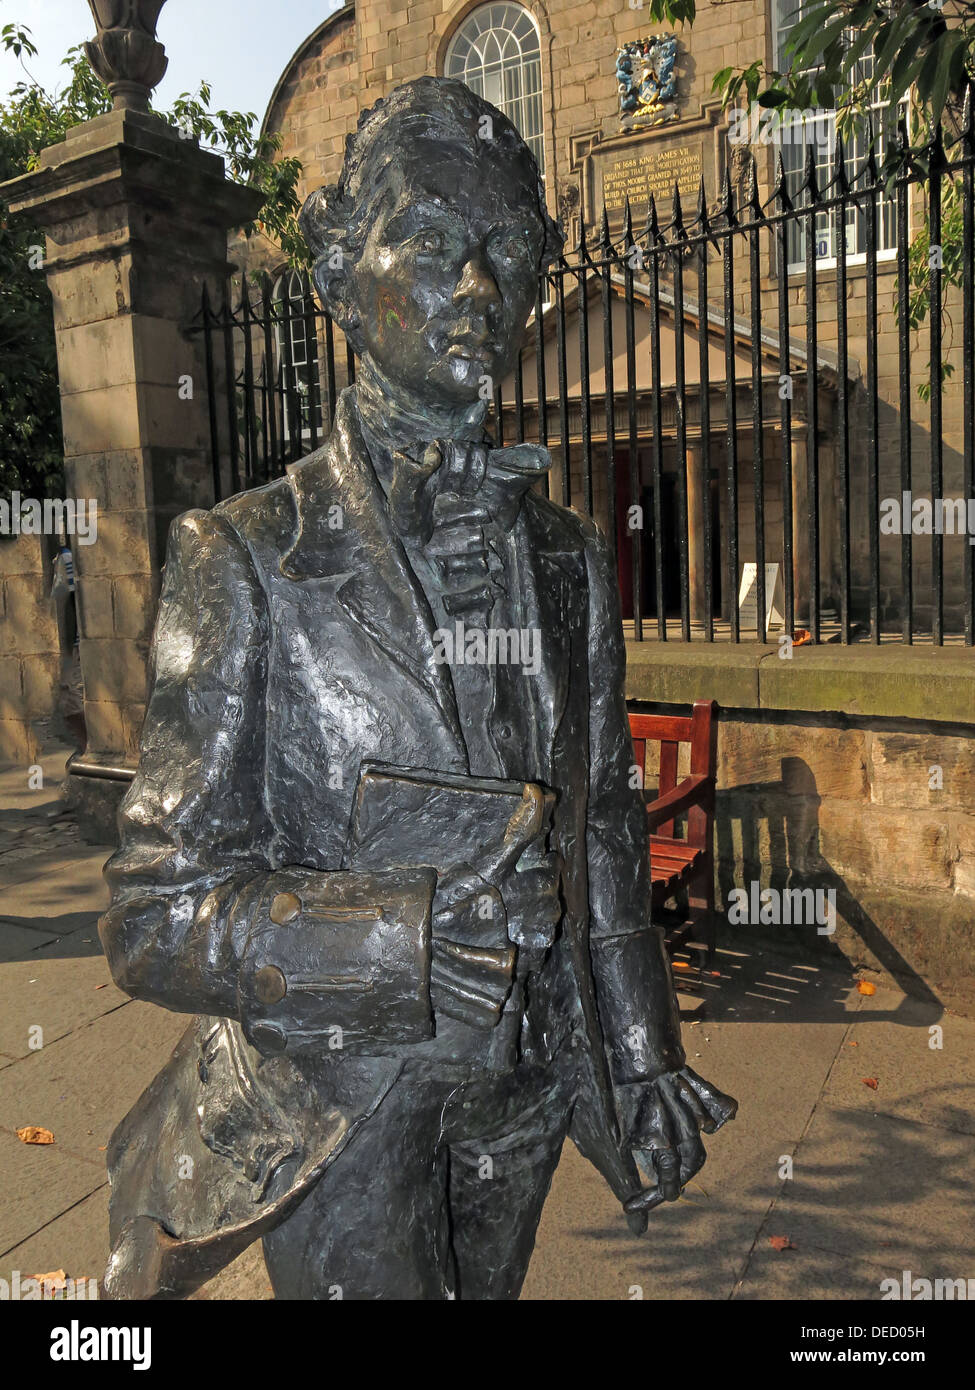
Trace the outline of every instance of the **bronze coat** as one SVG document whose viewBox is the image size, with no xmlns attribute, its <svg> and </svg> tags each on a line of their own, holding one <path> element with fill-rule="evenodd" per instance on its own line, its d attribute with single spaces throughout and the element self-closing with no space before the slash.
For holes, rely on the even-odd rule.
<svg viewBox="0 0 975 1390">
<path fill-rule="evenodd" d="M 130 995 L 196 1015 L 169 1062 L 116 1131 L 110 1146 L 112 1253 L 106 1291 L 117 1297 L 174 1297 L 190 1292 L 288 1214 L 395 1082 L 411 1044 L 430 1037 L 429 921 L 436 876 L 428 870 L 339 875 L 359 763 L 363 758 L 463 773 L 468 767 L 448 673 L 435 659 L 430 612 L 388 520 L 384 499 L 361 436 L 350 391 L 343 393 L 328 443 L 279 480 L 178 520 L 172 529 L 153 648 L 153 681 L 137 775 L 120 811 L 121 846 L 105 868 L 113 900 L 99 927 L 114 978 Z M 546 782 L 556 790 L 555 845 L 564 856 L 566 914 L 555 950 L 569 953 L 571 996 L 562 1002 L 584 1024 L 572 1137 L 623 1200 L 640 1188 L 632 1156 L 621 1142 L 613 1087 L 683 1065 L 671 974 L 656 930 L 651 928 L 647 834 L 641 793 L 630 786 L 633 757 L 623 697 L 624 651 L 616 585 L 601 538 L 590 521 L 529 492 L 523 504 L 529 623 L 541 631 L 542 669 L 530 684 L 548 758 Z M 310 1084 L 306 1056 L 324 1043 L 304 1030 L 299 995 L 269 1005 L 253 982 L 270 953 L 284 971 L 333 979 L 369 973 L 369 991 L 339 990 L 334 1013 L 344 1044 L 328 1061 L 329 1085 Z M 330 909 L 381 901 L 383 932 L 321 932 Z M 290 891 L 302 906 L 281 946 L 271 906 Z"/>
</svg>

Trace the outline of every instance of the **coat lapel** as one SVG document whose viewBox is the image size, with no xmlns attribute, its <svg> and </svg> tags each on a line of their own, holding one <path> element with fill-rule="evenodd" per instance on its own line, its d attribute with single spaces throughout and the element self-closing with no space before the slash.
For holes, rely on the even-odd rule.
<svg viewBox="0 0 975 1390">
<path fill-rule="evenodd" d="M 364 630 L 389 659 L 417 683 L 437 707 L 454 743 L 463 755 L 464 746 L 448 672 L 435 658 L 433 617 L 400 543 L 390 524 L 385 499 L 358 427 L 349 387 L 339 398 L 333 430 L 323 448 L 286 470 L 294 492 L 298 519 L 297 537 L 280 561 L 281 574 L 297 582 L 330 578 L 338 602 L 353 621 Z"/>
<path fill-rule="evenodd" d="M 525 503 L 525 553 L 519 558 L 526 585 L 526 612 L 536 614 L 542 637 L 543 662 L 535 683 L 540 743 L 550 768 L 556 740 L 570 694 L 573 669 L 573 644 L 584 622 L 587 597 L 585 560 L 581 538 L 576 544 L 571 530 L 553 508 L 533 494 L 529 494 Z"/>
</svg>

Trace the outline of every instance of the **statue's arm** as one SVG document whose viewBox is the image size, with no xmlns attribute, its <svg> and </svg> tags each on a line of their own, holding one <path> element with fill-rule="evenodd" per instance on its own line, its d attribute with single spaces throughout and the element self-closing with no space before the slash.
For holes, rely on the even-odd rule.
<svg viewBox="0 0 975 1390">
<path fill-rule="evenodd" d="M 151 693 L 143 732 L 138 772 L 119 813 L 120 847 L 105 868 L 112 903 L 98 926 L 114 979 L 126 992 L 170 1009 L 239 1019 L 254 1042 L 270 1051 L 340 1032 L 341 1045 L 364 1050 L 430 1036 L 430 913 L 436 877 L 428 870 L 333 874 L 272 863 L 274 835 L 265 797 L 265 705 L 270 623 L 264 593 L 247 548 L 227 521 L 212 513 L 190 512 L 172 527 L 151 657 Z"/>
<path fill-rule="evenodd" d="M 590 881 L 591 949 L 599 1015 L 604 1034 L 625 1141 L 654 1184 L 627 1202 L 627 1211 L 648 1211 L 660 1202 L 677 1198 L 683 1185 L 701 1167 L 706 1157 L 699 1130 L 711 1133 L 735 1115 L 737 1103 L 689 1069 L 681 1043 L 677 1002 L 661 932 L 651 923 L 649 842 L 642 788 L 630 785 L 634 758 L 624 697 L 625 655 L 617 587 L 604 542 L 590 526 L 587 549 L 590 595 L 590 794 L 587 839 Z"/>
<path fill-rule="evenodd" d="M 660 929 L 651 923 L 649 845 L 645 805 L 640 787 L 631 785 L 634 756 L 624 697 L 625 655 L 617 585 L 605 543 L 592 522 L 586 522 L 586 549 L 590 603 L 589 669 L 590 689 L 590 788 L 587 833 L 592 954 L 600 1016 L 610 1051 L 614 1081 L 620 1083 L 653 1078 L 684 1065 L 675 992 Z"/>
</svg>

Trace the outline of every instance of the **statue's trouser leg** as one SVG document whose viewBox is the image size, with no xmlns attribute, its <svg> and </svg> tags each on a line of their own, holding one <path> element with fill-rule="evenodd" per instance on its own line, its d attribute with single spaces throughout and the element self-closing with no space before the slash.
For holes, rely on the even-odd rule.
<svg viewBox="0 0 975 1390">
<path fill-rule="evenodd" d="M 418 1084 L 402 1078 L 289 1219 L 263 1239 L 265 1260 L 276 1298 L 293 1300 L 376 1299 L 437 1300 L 447 1297 L 446 1275 L 449 1264 L 446 1200 L 447 1154 L 437 1143 L 445 1094 L 444 1085 Z"/>
<path fill-rule="evenodd" d="M 513 1121 L 509 1115 L 481 1130 L 480 1137 L 449 1143 L 448 1199 L 457 1296 L 463 1300 L 509 1300 L 518 1298 L 534 1246 L 537 1227 L 570 1123 L 575 1087 L 570 1072 L 557 1065 L 536 1076 L 521 1097 L 524 1103 Z M 447 1115 L 446 1132 L 449 1141 L 458 1102 L 453 1098 Z"/>
<path fill-rule="evenodd" d="M 569 1124 L 575 1086 L 564 1066 L 541 1069 L 518 1069 L 510 1077 L 489 1079 L 467 1086 L 405 1074 L 294 1214 L 264 1240 L 265 1259 L 276 1299 L 441 1300 L 453 1294 L 466 1299 L 515 1299 L 526 1272 L 541 1211 Z"/>
</svg>

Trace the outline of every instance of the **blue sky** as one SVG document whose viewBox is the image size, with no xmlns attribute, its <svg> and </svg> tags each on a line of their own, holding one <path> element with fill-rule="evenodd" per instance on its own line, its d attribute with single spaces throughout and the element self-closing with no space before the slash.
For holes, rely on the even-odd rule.
<svg viewBox="0 0 975 1390">
<path fill-rule="evenodd" d="M 262 117 L 274 87 L 287 61 L 305 38 L 332 12 L 342 6 L 339 0 L 227 0 L 168 0 L 159 16 L 158 35 L 169 57 L 169 69 L 154 98 L 163 107 L 182 91 L 196 88 L 202 77 L 212 82 L 214 108 L 254 111 Z M 68 48 L 94 36 L 94 23 L 86 0 L 0 0 L 0 27 L 14 21 L 31 29 L 40 55 L 28 63 L 32 75 L 47 89 L 61 84 L 64 78 L 58 64 Z M 16 61 L 5 53 L 0 56 L 0 100 L 24 75 Z"/>
</svg>

